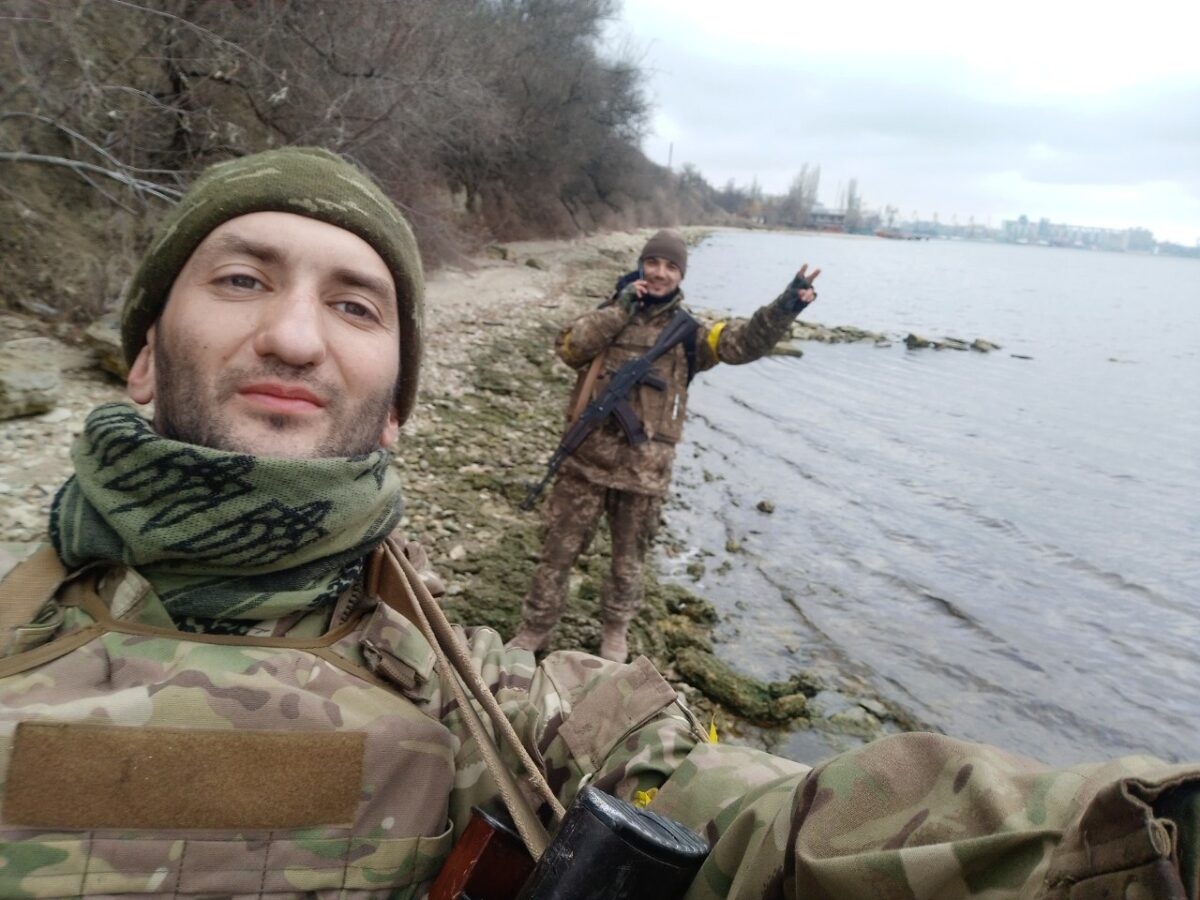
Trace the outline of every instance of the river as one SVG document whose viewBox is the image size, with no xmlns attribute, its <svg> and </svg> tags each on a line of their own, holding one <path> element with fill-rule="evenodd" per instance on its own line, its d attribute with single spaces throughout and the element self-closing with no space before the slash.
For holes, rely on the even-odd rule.
<svg viewBox="0 0 1200 900">
<path fill-rule="evenodd" d="M 747 314 L 780 291 L 802 261 L 821 267 L 820 297 L 803 318 L 829 325 L 847 324 L 892 334 L 894 345 L 804 343 L 804 358 L 773 357 L 742 367 L 721 366 L 697 377 L 667 515 L 668 529 L 693 550 L 661 561 L 670 575 L 714 601 L 723 619 L 717 634 L 720 656 L 757 677 L 776 680 L 811 665 L 854 665 L 886 697 L 938 731 L 999 744 L 1055 764 L 1143 751 L 1174 760 L 1200 756 L 1200 270 L 1197 260 L 956 241 L 898 241 L 830 235 L 720 231 L 693 250 L 684 286 L 691 308 Z M 931 337 L 985 338 L 1003 347 L 991 353 L 907 349 L 901 340 L 909 331 Z M 698 582 L 683 571 L 699 559 L 705 568 Z"/>
</svg>

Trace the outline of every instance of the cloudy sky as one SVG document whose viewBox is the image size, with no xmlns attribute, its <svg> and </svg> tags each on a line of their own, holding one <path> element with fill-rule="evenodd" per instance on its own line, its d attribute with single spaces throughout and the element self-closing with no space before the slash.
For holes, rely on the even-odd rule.
<svg viewBox="0 0 1200 900">
<path fill-rule="evenodd" d="M 613 47 L 624 47 L 648 72 L 654 115 L 643 149 L 658 163 L 694 163 L 713 185 L 759 183 L 767 193 L 784 193 L 803 163 L 821 165 L 821 202 L 835 207 L 847 181 L 854 177 L 868 208 L 897 207 L 902 217 L 993 224 L 1021 215 L 1083 225 L 1150 228 L 1158 239 L 1193 244 L 1200 239 L 1200 7 L 1194 0 L 1149 0 L 1117 5 L 1073 0 L 1015 0 L 986 4 L 935 1 L 807 3 L 797 0 L 625 0 L 621 19 L 612 30 Z"/>
</svg>

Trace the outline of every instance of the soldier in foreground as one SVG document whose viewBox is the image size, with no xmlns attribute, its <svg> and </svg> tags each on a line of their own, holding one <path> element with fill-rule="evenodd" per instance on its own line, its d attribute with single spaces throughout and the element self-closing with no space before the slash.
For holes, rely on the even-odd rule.
<svg viewBox="0 0 1200 900">
<path fill-rule="evenodd" d="M 122 322 L 131 397 L 156 404 L 152 423 L 121 403 L 95 409 L 72 450 L 76 472 L 55 497 L 51 545 L 10 571 L 0 589 L 0 897 L 195 896 L 372 898 L 424 896 L 473 806 L 513 787 L 545 809 L 569 801 L 585 783 L 644 805 L 701 833 L 713 846 L 687 898 L 871 898 L 1181 897 L 1196 894 L 1198 769 L 1139 757 L 1055 771 L 993 748 L 924 733 L 893 736 L 813 767 L 712 741 L 645 658 L 626 666 L 579 653 L 551 653 L 538 667 L 529 651 L 505 648 L 490 628 L 429 629 L 427 596 L 438 587 L 419 550 L 394 536 L 402 496 L 389 449 L 413 404 L 420 364 L 423 279 L 415 245 L 404 219 L 364 172 L 323 151 L 287 148 L 208 169 L 159 230 L 131 286 Z M 490 715 L 481 732 L 441 652 L 453 643 L 527 753 L 525 767 Z"/>
<path fill-rule="evenodd" d="M 566 458 L 554 464 L 559 471 L 547 504 L 544 547 L 524 603 L 522 624 L 508 645 L 534 651 L 545 649 L 563 613 L 570 570 L 591 539 L 602 512 L 608 521 L 612 542 L 611 572 L 601 592 L 603 626 L 599 655 L 619 663 L 627 660 L 627 630 L 643 603 L 642 570 L 644 557 L 658 526 L 662 501 L 669 487 L 677 442 L 681 439 L 691 377 L 720 363 L 743 364 L 762 358 L 785 335 L 796 316 L 817 298 L 812 286 L 820 270 L 808 274 L 805 265 L 780 296 L 747 319 L 703 325 L 683 313 L 682 283 L 687 269 L 687 246 L 681 234 L 665 228 L 649 238 L 639 257 L 637 270 L 620 281 L 611 301 L 569 323 L 559 334 L 555 349 L 562 360 L 579 371 L 576 385 L 567 407 L 572 421 L 586 412 L 586 403 L 603 403 L 614 390 L 623 367 L 654 353 L 653 369 L 630 388 L 619 387 L 613 410 Z"/>
</svg>

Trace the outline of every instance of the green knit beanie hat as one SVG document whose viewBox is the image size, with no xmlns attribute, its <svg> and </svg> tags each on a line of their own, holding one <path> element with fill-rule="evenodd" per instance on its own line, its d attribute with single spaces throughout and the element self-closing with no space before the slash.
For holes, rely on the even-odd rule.
<svg viewBox="0 0 1200 900">
<path fill-rule="evenodd" d="M 215 228 L 234 218 L 256 212 L 271 211 L 292 213 L 325 222 L 353 233 L 368 243 L 388 266 L 396 286 L 400 341 L 400 376 L 394 405 L 401 423 L 409 416 L 415 401 L 422 350 L 424 278 L 418 249 L 410 226 L 369 174 L 343 158 L 320 148 L 294 147 L 266 151 L 211 166 L 205 170 L 159 227 L 130 286 L 122 312 L 121 337 L 126 362 L 131 365 L 145 343 L 147 331 L 162 313 L 175 279 L 196 248 Z"/>
<path fill-rule="evenodd" d="M 686 274 L 688 255 L 686 241 L 680 233 L 671 229 L 662 229 L 657 232 L 648 240 L 638 260 L 644 260 L 648 258 L 661 258 L 674 263 L 679 269 L 682 276 Z"/>
</svg>

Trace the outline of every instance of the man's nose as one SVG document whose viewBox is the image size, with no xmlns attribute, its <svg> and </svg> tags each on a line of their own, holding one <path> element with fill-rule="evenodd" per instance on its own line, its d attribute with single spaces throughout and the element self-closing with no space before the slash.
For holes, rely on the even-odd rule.
<svg viewBox="0 0 1200 900">
<path fill-rule="evenodd" d="M 254 349 L 260 357 L 274 357 L 291 366 L 301 368 L 318 365 L 325 357 L 327 350 L 323 304 L 318 293 L 310 288 L 299 285 L 284 291 L 280 291 L 263 306 L 254 340 Z"/>
</svg>

